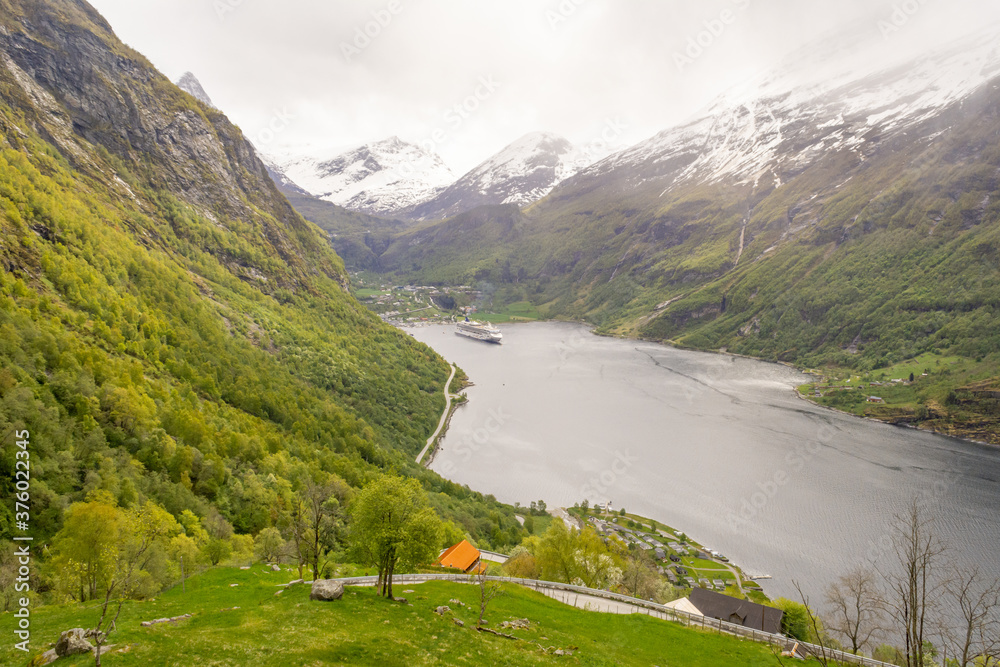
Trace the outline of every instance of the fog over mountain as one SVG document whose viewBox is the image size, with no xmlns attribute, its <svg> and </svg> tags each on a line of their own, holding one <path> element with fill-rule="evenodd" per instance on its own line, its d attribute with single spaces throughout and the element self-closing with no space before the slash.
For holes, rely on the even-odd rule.
<svg viewBox="0 0 1000 667">
<path fill-rule="evenodd" d="M 596 159 L 685 121 L 724 91 L 768 69 L 788 55 L 846 30 L 847 49 L 837 49 L 834 61 L 842 66 L 881 67 L 919 54 L 1000 19 L 1000 2 L 963 0 L 945 3 L 845 0 L 751 2 L 744 0 L 663 3 L 646 0 L 569 2 L 523 0 L 475 5 L 455 0 L 418 4 L 401 2 L 393 15 L 382 0 L 337 3 L 291 0 L 286 3 L 184 0 L 99 0 L 95 3 L 127 44 L 139 49 L 174 80 L 187 70 L 195 71 L 214 100 L 267 153 L 316 150 L 330 156 L 393 136 L 436 153 L 459 175 L 523 135 L 540 130 L 554 132 L 580 147 L 589 146 Z M 617 136 L 602 136 L 608 122 L 617 119 L 623 128 Z M 492 78 L 496 85 L 484 90 L 482 78 Z"/>
</svg>

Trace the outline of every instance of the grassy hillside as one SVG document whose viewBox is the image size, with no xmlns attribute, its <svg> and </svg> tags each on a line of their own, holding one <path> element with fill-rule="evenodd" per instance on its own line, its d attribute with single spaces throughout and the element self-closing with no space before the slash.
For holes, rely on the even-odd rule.
<svg viewBox="0 0 1000 667">
<path fill-rule="evenodd" d="M 44 542 L 61 528 L 64 508 L 102 490 L 125 509 L 151 500 L 179 518 L 186 510 L 203 519 L 216 510 L 240 533 L 253 534 L 279 524 L 289 496 L 313 479 L 357 488 L 379 469 L 392 467 L 422 479 L 442 513 L 482 539 L 513 540 L 521 533 L 510 509 L 443 480 L 411 463 L 443 410 L 448 365 L 430 349 L 380 321 L 349 295 L 343 265 L 319 229 L 302 219 L 275 188 L 249 142 L 227 119 L 174 87 L 140 56 L 120 43 L 100 17 L 85 3 L 0 0 L 0 50 L 9 55 L 0 75 L 0 434 L 29 429 L 32 443 L 31 535 Z M 5 445 L 0 456 L 0 494 L 12 498 L 15 452 Z M 13 508 L 6 502 L 0 510 L 0 540 L 12 535 Z"/>
<path fill-rule="evenodd" d="M 388 665 L 457 664 L 522 665 L 547 664 L 609 665 L 761 666 L 778 664 L 768 647 L 722 635 L 703 632 L 642 615 L 614 615 L 577 610 L 530 590 L 506 585 L 503 595 L 490 603 L 486 617 L 492 629 L 505 620 L 526 618 L 531 622 L 528 629 L 503 630 L 524 640 L 514 641 L 475 631 L 478 616 L 479 588 L 461 583 L 436 582 L 404 586 L 409 605 L 378 598 L 371 587 L 347 588 L 341 602 L 309 602 L 309 585 L 292 586 L 277 596 L 278 586 L 295 578 L 292 572 L 272 573 L 269 567 L 255 566 L 249 570 L 219 567 L 186 582 L 186 593 L 175 587 L 152 600 L 126 604 L 112 640 L 118 649 L 104 657 L 107 665 L 171 664 L 254 665 L 375 664 Z M 68 605 L 44 607 L 32 616 L 33 647 L 40 652 L 65 629 L 92 626 L 95 611 Z M 25 664 L 28 660 L 6 644 L 0 648 L 0 662 L 11 665 Z M 141 621 L 192 614 L 190 619 L 143 628 Z M 77 656 L 59 661 L 68 666 L 93 664 L 93 657 Z M 433 611 L 444 604 L 454 610 L 440 617 Z M 571 651 L 573 656 L 556 656 L 548 647 Z M 464 628 L 454 623 L 456 618 L 465 622 Z"/>
</svg>

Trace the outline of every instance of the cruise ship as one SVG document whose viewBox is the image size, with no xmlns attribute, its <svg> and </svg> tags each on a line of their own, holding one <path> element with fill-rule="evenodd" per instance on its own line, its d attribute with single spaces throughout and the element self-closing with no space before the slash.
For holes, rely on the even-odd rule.
<svg viewBox="0 0 1000 667">
<path fill-rule="evenodd" d="M 503 338 L 501 331 L 489 323 L 483 323 L 475 321 L 470 321 L 467 317 L 464 322 L 458 322 L 455 334 L 491 343 L 502 344 Z"/>
</svg>

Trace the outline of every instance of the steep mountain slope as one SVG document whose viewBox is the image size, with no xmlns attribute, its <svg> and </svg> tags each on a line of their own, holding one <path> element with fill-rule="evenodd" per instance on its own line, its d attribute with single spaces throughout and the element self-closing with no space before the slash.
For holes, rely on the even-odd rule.
<svg viewBox="0 0 1000 667">
<path fill-rule="evenodd" d="M 389 216 L 431 198 L 454 181 L 452 172 L 437 155 L 429 153 L 417 146 L 393 137 L 386 140 L 365 145 L 330 159 L 307 157 L 270 158 L 287 178 L 314 196 L 356 211 L 377 215 Z"/>
<path fill-rule="evenodd" d="M 315 197 L 303 191 L 296 191 L 294 184 L 283 183 L 279 188 L 299 213 L 325 231 L 334 249 L 350 269 L 379 271 L 383 269 L 379 257 L 388 247 L 392 239 L 406 228 L 406 223 L 393 219 L 388 219 L 350 210 Z"/>
<path fill-rule="evenodd" d="M 608 330 L 811 365 L 829 363 L 860 370 L 883 367 L 925 352 L 960 355 L 985 373 L 1000 360 L 1000 244 L 1000 90 L 1000 51 L 992 33 L 903 66 L 856 79 L 842 78 L 802 88 L 780 72 L 742 94 L 723 96 L 704 117 L 608 158 L 565 181 L 506 228 L 500 242 L 468 245 L 459 216 L 440 225 L 441 234 L 428 227 L 407 231 L 380 257 L 382 264 L 421 282 L 487 280 L 507 287 L 512 299 L 530 299 L 551 315 L 587 318 Z"/>
<path fill-rule="evenodd" d="M 200 82 L 194 74 L 190 72 L 186 72 L 176 82 L 177 87 L 188 93 L 207 106 L 215 108 L 215 106 Z"/>
<path fill-rule="evenodd" d="M 544 197 L 553 187 L 585 166 L 583 154 L 564 138 L 548 133 L 537 132 L 525 135 L 479 165 L 435 197 L 403 213 L 407 217 L 420 220 L 444 219 L 483 205 L 499 205 L 510 204 L 524 206 Z"/>
<path fill-rule="evenodd" d="M 468 530 L 506 536 L 519 533 L 511 513 L 410 464 L 439 418 L 448 366 L 434 352 L 382 323 L 349 296 L 343 265 L 318 229 L 301 218 L 276 189 L 249 142 L 224 116 L 176 88 L 141 56 L 122 44 L 94 9 L 81 0 L 0 0 L 0 362 L 0 432 L 31 431 L 33 536 L 44 540 L 59 528 L 66 505 L 102 490 L 127 508 L 150 498 L 178 518 L 187 509 L 204 518 L 214 506 L 241 532 L 254 533 L 277 522 L 289 494 L 309 479 L 359 485 L 379 466 L 396 466 L 457 497 L 434 496 L 449 516 L 461 519 L 465 501 L 496 509 L 494 522 L 468 519 Z M 0 492 L 12 493 L 14 452 L 6 446 L 0 456 Z M 11 507 L 0 509 L 0 537 L 12 534 Z"/>
</svg>

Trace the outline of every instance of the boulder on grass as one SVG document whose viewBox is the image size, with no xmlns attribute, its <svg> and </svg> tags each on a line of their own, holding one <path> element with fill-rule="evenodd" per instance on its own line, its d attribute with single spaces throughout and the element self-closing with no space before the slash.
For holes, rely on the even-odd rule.
<svg viewBox="0 0 1000 667">
<path fill-rule="evenodd" d="M 90 642 L 86 640 L 87 632 L 81 628 L 74 628 L 61 633 L 55 647 L 56 654 L 60 657 L 64 657 L 93 651 L 93 646 Z"/>
<path fill-rule="evenodd" d="M 333 580 L 317 580 L 313 582 L 310 595 L 310 600 L 328 601 L 341 600 L 344 590 L 344 586 L 342 582 Z"/>
</svg>

